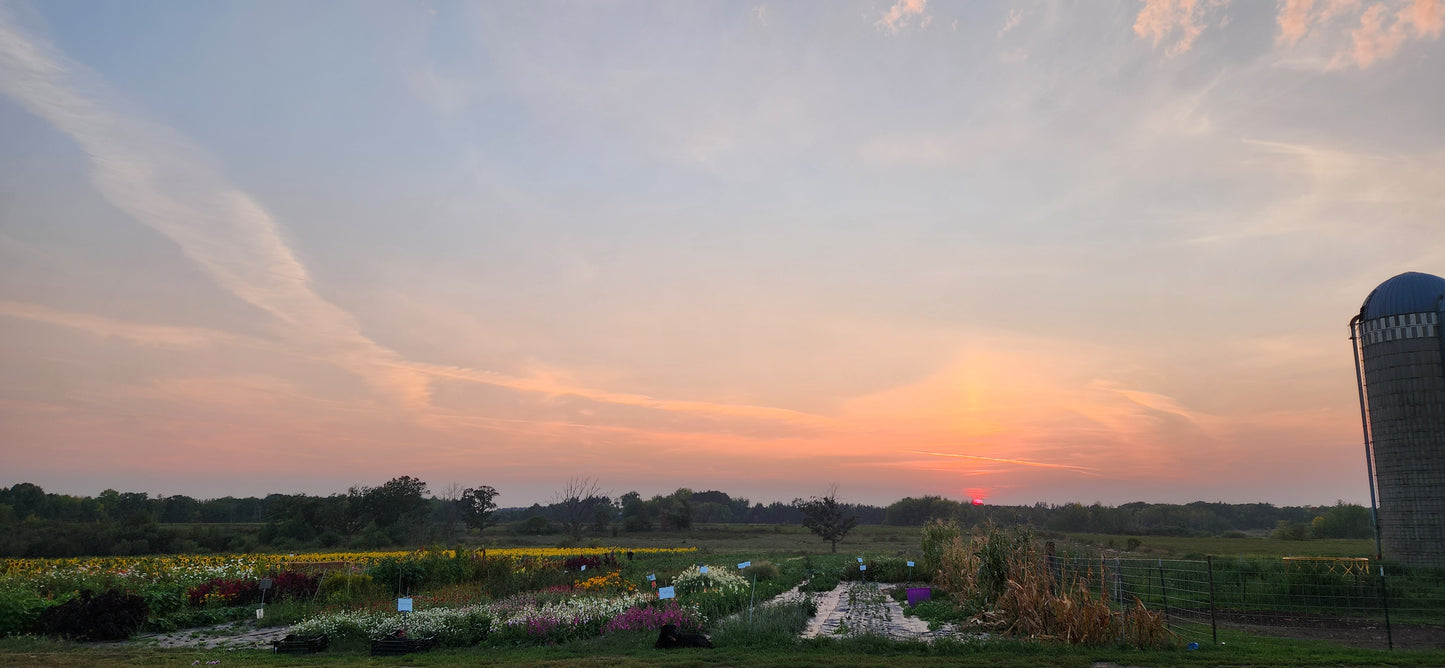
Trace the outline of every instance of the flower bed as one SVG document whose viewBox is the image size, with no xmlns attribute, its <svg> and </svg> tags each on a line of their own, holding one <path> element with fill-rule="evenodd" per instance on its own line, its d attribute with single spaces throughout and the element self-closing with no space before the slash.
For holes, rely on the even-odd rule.
<svg viewBox="0 0 1445 668">
<path fill-rule="evenodd" d="M 531 593 L 513 596 L 490 604 L 420 610 L 409 614 L 405 620 L 407 635 L 414 637 L 436 637 L 441 645 L 467 646 L 485 638 L 501 643 L 548 643 L 598 635 L 609 631 L 655 629 L 670 622 L 684 628 L 699 629 L 703 621 L 695 609 L 673 601 L 659 604 L 649 594 L 632 594 L 610 597 L 575 596 L 560 598 Z M 382 639 L 402 630 L 403 620 L 399 612 L 352 610 L 319 615 L 292 626 L 291 632 L 299 636 L 327 635 L 335 641 L 369 641 Z"/>
</svg>

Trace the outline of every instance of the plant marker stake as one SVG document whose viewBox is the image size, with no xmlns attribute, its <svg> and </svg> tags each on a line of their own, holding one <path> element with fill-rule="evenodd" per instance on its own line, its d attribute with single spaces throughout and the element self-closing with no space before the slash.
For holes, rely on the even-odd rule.
<svg viewBox="0 0 1445 668">
<path fill-rule="evenodd" d="M 1209 600 L 1209 610 L 1213 643 L 1218 644 L 1217 627 L 1217 623 L 1215 611 L 1215 588 L 1213 568 L 1213 555 L 1206 555 L 1206 566 L 1208 570 Z"/>
<path fill-rule="evenodd" d="M 1389 609 L 1389 600 L 1388 589 L 1383 565 L 1379 565 L 1379 569 L 1380 595 L 1385 618 L 1388 646 L 1390 650 L 1393 650 L 1393 637 L 1390 620 Z"/>
</svg>

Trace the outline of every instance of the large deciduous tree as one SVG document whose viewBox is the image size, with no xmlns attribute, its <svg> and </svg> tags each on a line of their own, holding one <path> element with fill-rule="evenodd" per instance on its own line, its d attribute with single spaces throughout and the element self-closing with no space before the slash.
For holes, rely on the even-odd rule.
<svg viewBox="0 0 1445 668">
<path fill-rule="evenodd" d="M 821 497 L 813 497 L 807 501 L 798 500 L 794 503 L 803 514 L 803 525 L 823 540 L 831 543 L 833 553 L 836 553 L 836 546 L 859 522 L 859 517 L 849 512 L 837 499 L 837 489 L 835 484 L 829 490 L 827 494 Z"/>
<path fill-rule="evenodd" d="M 469 526 L 481 531 L 488 525 L 497 506 L 494 500 L 498 492 L 490 486 L 480 486 L 463 490 L 457 504 L 463 521 Z"/>
<path fill-rule="evenodd" d="M 428 508 L 426 483 L 410 476 L 403 476 L 393 479 L 379 487 L 367 489 L 361 499 L 363 514 L 378 526 L 384 528 L 389 527 L 405 519 L 419 524 L 425 519 Z"/>
</svg>

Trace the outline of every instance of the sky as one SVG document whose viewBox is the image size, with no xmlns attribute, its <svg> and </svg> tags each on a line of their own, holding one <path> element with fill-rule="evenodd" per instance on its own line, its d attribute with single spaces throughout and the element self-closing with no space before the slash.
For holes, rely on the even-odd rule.
<svg viewBox="0 0 1445 668">
<path fill-rule="evenodd" d="M 0 487 L 28 480 L 54 492 L 93 495 L 105 489 L 203 497 L 330 493 L 411 474 L 432 487 L 493 485 L 503 507 L 549 501 L 570 478 L 589 478 L 614 495 L 716 489 L 764 503 L 836 492 L 846 501 L 880 504 L 923 494 L 1007 504 L 1225 501 L 1312 504 L 1369 500 L 1348 324 L 1373 286 L 1406 270 L 1445 275 L 1445 0 L 1133 0 L 1086 2 L 368 2 L 0 0 Z"/>
</svg>

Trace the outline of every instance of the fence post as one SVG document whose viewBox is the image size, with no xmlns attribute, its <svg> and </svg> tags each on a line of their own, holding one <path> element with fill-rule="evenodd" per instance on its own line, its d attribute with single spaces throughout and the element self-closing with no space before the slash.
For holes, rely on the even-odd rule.
<svg viewBox="0 0 1445 668">
<path fill-rule="evenodd" d="M 1169 606 L 1167 586 L 1162 565 L 1162 559 L 1159 559 L 1157 563 L 1160 580 L 1161 590 L 1161 594 L 1163 601 L 1163 608 L 1166 627 L 1169 620 Z"/>
<path fill-rule="evenodd" d="M 1247 598 L 1247 581 L 1245 573 L 1245 562 L 1241 554 L 1238 561 L 1238 566 L 1240 581 L 1240 612 L 1247 611 L 1248 607 Z"/>
<path fill-rule="evenodd" d="M 1388 588 L 1385 576 L 1383 565 L 1379 565 L 1379 587 L 1385 619 L 1388 648 L 1393 651 L 1393 641 L 1388 599 Z"/>
<path fill-rule="evenodd" d="M 1206 563 L 1208 571 L 1209 593 L 1209 609 L 1211 625 L 1212 637 L 1214 644 L 1218 644 L 1216 617 L 1215 612 L 1215 587 L 1213 571 L 1213 559 L 1212 555 L 1206 555 Z"/>
</svg>

